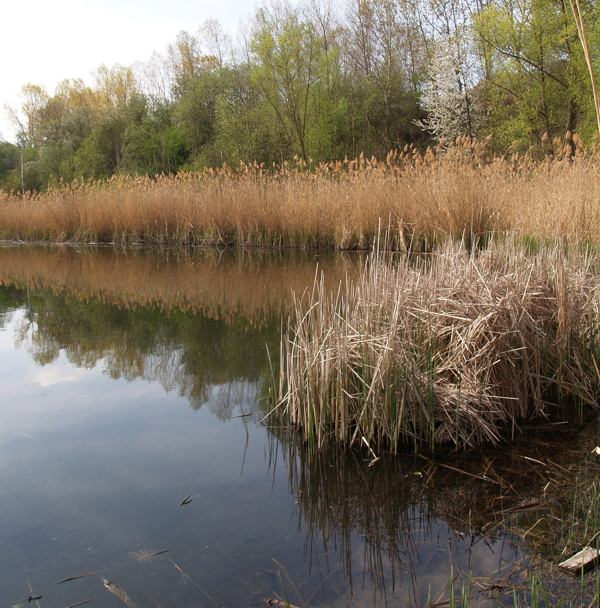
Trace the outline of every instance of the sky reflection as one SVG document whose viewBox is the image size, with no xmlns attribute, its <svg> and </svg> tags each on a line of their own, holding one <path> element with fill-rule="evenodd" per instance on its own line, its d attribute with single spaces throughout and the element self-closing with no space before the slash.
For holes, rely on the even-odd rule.
<svg viewBox="0 0 600 608">
<path fill-rule="evenodd" d="M 24 250 L 24 259 L 0 249 L 0 370 L 0 605 L 15 606 L 34 592 L 42 597 L 40 607 L 65 607 L 91 598 L 95 605 L 113 605 L 118 601 L 102 582 L 106 578 L 129 594 L 137 606 L 264 606 L 265 599 L 283 596 L 282 579 L 293 604 L 300 606 L 422 606 L 430 597 L 448 600 L 450 576 L 460 573 L 455 585 L 458 596 L 471 568 L 478 582 L 471 605 L 497 605 L 484 590 L 533 554 L 534 534 L 524 541 L 521 534 L 541 516 L 535 510 L 498 528 L 498 510 L 517 504 L 544 500 L 544 479 L 537 479 L 523 453 L 506 446 L 456 462 L 450 456 L 416 455 L 382 460 L 371 468 L 361 454 L 311 454 L 289 434 L 259 424 L 265 407 L 266 343 L 276 358 L 284 299 L 273 287 L 280 280 L 279 292 L 286 292 L 286 275 L 296 288 L 315 274 L 316 261 L 294 261 L 290 271 L 283 261 L 229 260 L 208 256 L 205 268 L 187 257 L 159 271 L 150 297 L 117 278 L 146 276 L 139 289 L 146 290 L 149 266 L 156 267 L 152 251 L 130 259 L 125 252 L 88 252 L 85 256 L 58 249 L 49 251 Z M 572 457 L 550 444 L 530 446 L 529 458 L 544 460 L 549 452 L 564 469 Z M 477 478 L 485 467 L 511 481 L 504 487 Z M 168 298 L 173 273 L 186 278 L 174 304 Z M 266 298 L 263 310 L 258 297 L 248 297 L 249 309 L 243 310 L 244 295 L 252 286 Z M 210 280 L 218 293 L 201 300 Z M 446 467 L 452 463 L 468 472 L 458 476 Z M 94 573 L 56 586 L 56 581 L 89 573 Z M 340 268 L 337 261 L 329 268 L 338 281 Z M 144 560 L 140 558 L 167 548 L 169 552 Z M 94 271 L 104 287 L 94 287 Z M 114 285 L 109 298 L 103 289 Z M 179 505 L 190 494 L 191 503 Z"/>
</svg>

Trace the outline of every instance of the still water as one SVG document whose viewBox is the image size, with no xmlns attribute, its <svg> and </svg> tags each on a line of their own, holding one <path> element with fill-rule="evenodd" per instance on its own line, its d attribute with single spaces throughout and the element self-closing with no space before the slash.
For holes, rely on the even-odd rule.
<svg viewBox="0 0 600 608">
<path fill-rule="evenodd" d="M 572 492 L 597 471 L 595 463 L 581 457 L 596 442 L 596 430 L 553 427 L 550 434 L 476 455 L 408 455 L 371 464 L 368 454 L 309 454 L 293 435 L 261 424 L 266 406 L 267 348 L 276 361 L 282 325 L 293 295 L 311 286 L 318 268 L 333 288 L 360 270 L 362 258 L 350 257 L 219 251 L 122 250 L 67 247 L 0 247 L 0 606 L 26 605 L 31 597 L 42 607 L 68 607 L 87 601 L 92 606 L 267 606 L 266 601 L 286 599 L 297 606 L 446 606 L 452 597 L 470 597 L 470 605 L 514 605 L 514 592 L 527 603 L 536 576 L 542 576 L 549 593 L 580 603 L 581 583 L 557 572 L 555 565 L 578 516 Z M 595 593 L 594 573 L 586 575 L 584 596 Z"/>
</svg>

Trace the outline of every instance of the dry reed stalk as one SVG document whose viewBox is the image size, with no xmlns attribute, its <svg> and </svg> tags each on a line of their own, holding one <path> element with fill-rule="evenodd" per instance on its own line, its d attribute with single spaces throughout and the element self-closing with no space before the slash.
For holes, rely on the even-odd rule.
<svg viewBox="0 0 600 608">
<path fill-rule="evenodd" d="M 389 154 L 385 162 L 365 159 L 317 165 L 285 165 L 268 173 L 258 164 L 164 177 L 154 179 L 121 177 L 98 183 L 76 183 L 25 197 L 0 193 L 0 234 L 4 237 L 24 240 L 130 242 L 181 244 L 230 244 L 271 247 L 372 248 L 380 225 L 390 226 L 390 246 L 397 249 L 429 247 L 442 234 L 475 239 L 496 231 L 512 230 L 519 234 L 541 238 L 600 238 L 600 212 L 595 204 L 600 196 L 598 158 L 593 147 L 586 150 L 578 137 L 574 157 L 561 141 L 550 144 L 552 160 L 534 161 L 530 155 L 491 158 L 484 143 L 461 138 L 446 150 L 428 150 L 424 155 L 411 148 Z"/>
<path fill-rule="evenodd" d="M 321 280 L 306 297 L 296 299 L 288 330 L 282 341 L 280 376 L 272 416 L 301 430 L 308 444 L 320 449 L 332 440 L 350 447 L 366 442 L 370 449 L 399 451 L 407 441 L 432 446 L 449 443 L 471 446 L 488 441 L 497 442 L 504 429 L 525 419 L 551 414 L 550 404 L 574 403 L 597 406 L 598 375 L 595 364 L 600 354 L 597 325 L 600 311 L 596 258 L 575 252 L 565 253 L 564 246 L 542 246 L 538 253 L 529 255 L 513 238 L 493 241 L 486 249 L 472 255 L 464 242 L 447 241 L 434 257 L 404 259 L 396 264 L 376 251 L 358 282 L 349 281 L 345 293 L 327 293 Z"/>
</svg>

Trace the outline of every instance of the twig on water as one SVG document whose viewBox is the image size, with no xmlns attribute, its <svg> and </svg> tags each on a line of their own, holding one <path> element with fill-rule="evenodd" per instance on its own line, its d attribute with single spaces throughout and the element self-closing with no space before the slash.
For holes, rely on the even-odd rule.
<svg viewBox="0 0 600 608">
<path fill-rule="evenodd" d="M 27 434 L 23 433 L 20 432 L 10 428 L 8 428 L 8 430 L 14 433 L 24 436 L 33 440 L 35 440 L 35 438 Z"/>
<path fill-rule="evenodd" d="M 217 608 L 219 608 L 218 604 L 214 600 L 210 595 L 179 566 L 169 557 L 169 561 L 173 564 L 176 569 L 178 570 L 194 585 L 203 593 L 204 593 L 215 606 Z"/>
<path fill-rule="evenodd" d="M 28 574 L 28 567 L 26 567 L 26 574 L 27 584 L 29 588 L 30 592 L 30 596 L 28 598 L 28 603 L 34 600 L 36 601 L 36 605 L 40 608 L 41 608 L 39 602 L 36 600 L 41 599 L 41 596 L 36 596 L 31 585 L 29 581 Z"/>
<path fill-rule="evenodd" d="M 305 603 L 296 586 L 283 565 L 274 558 L 271 558 L 274 563 L 282 569 L 286 576 L 291 586 L 294 590 L 297 596 L 304 605 Z"/>
<path fill-rule="evenodd" d="M 499 482 L 488 477 L 474 474 L 468 472 L 451 466 L 436 462 L 435 464 L 444 468 L 478 479 L 498 485 L 502 485 Z M 419 456 L 428 461 L 431 462 L 428 458 L 419 454 Z"/>
<path fill-rule="evenodd" d="M 61 429 L 63 429 L 68 425 L 73 423 L 83 418 L 85 416 L 81 416 L 79 417 L 74 419 L 70 421 L 69 421 L 62 426 Z"/>
<path fill-rule="evenodd" d="M 56 585 L 86 577 L 106 572 L 126 565 L 147 559 L 168 552 L 168 548 L 149 555 L 145 555 L 141 557 L 134 559 L 124 563 L 101 570 L 88 573 L 64 579 L 57 582 L 54 584 Z"/>
<path fill-rule="evenodd" d="M 426 488 L 429 483 L 433 477 L 437 469 L 437 465 L 434 465 L 430 468 L 431 472 L 429 476 L 425 482 L 421 490 L 420 495 L 422 495 Z"/>
<path fill-rule="evenodd" d="M 26 600 L 29 604 L 32 601 L 42 599 L 42 596 L 36 596 L 32 594 L 31 593 L 28 597 L 19 601 L 25 602 Z"/>
<path fill-rule="evenodd" d="M 179 505 L 179 507 L 186 505 L 192 502 L 193 499 L 192 499 L 190 494 L 189 493 Z"/>
<path fill-rule="evenodd" d="M 289 608 L 300 608 L 288 602 L 276 599 L 270 598 L 265 600 L 265 602 L 271 606 L 279 606 Z"/>
<path fill-rule="evenodd" d="M 547 508 L 545 505 L 538 501 L 537 502 L 533 502 L 508 508 L 504 508 L 500 511 L 497 511 L 493 513 L 494 516 L 508 514 L 512 513 L 525 512 L 533 510 L 538 510 L 538 508 Z"/>
<path fill-rule="evenodd" d="M 540 518 L 524 533 L 522 538 L 525 539 L 525 537 L 541 522 L 546 520 L 542 517 L 543 518 Z"/>
<path fill-rule="evenodd" d="M 451 600 L 441 600 L 442 597 L 446 592 L 454 583 L 458 577 L 456 574 L 446 585 L 440 592 L 436 598 L 434 599 L 433 603 L 429 604 L 430 608 L 440 606 L 449 605 Z"/>
</svg>

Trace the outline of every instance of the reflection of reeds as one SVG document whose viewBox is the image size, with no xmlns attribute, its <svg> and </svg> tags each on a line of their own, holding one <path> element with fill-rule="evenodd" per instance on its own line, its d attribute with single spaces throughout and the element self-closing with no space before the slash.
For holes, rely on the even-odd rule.
<svg viewBox="0 0 600 608">
<path fill-rule="evenodd" d="M 486 598 L 501 596 L 492 605 L 513 606 L 513 589 L 526 606 L 534 593 L 529 575 L 541 575 L 547 592 L 561 606 L 559 599 L 581 592 L 580 582 L 562 574 L 555 565 L 592 538 L 590 515 L 578 511 L 598 499 L 590 495 L 600 464 L 588 461 L 590 440 L 597 435 L 597 425 L 581 434 L 575 428 L 565 432 L 563 425 L 548 425 L 542 433 L 517 438 L 510 446 L 488 447 L 484 453 L 415 455 L 385 456 L 372 465 L 368 451 L 345 451 L 336 446 L 324 451 L 313 451 L 294 433 L 280 427 L 272 427 L 289 468 L 289 486 L 297 505 L 299 528 L 305 532 L 305 553 L 312 563 L 320 556 L 339 552 L 339 561 L 320 563 L 324 577 L 342 567 L 350 585 L 361 586 L 367 576 L 380 599 L 409 584 L 416 605 L 425 605 L 430 576 L 439 574 L 430 597 L 448 598 L 451 565 L 442 561 L 447 573 L 432 572 L 427 564 L 446 551 L 447 532 L 440 544 L 439 529 L 447 524 L 456 547 L 455 592 L 472 580 L 474 605 L 487 605 Z M 595 577 L 585 581 L 584 596 L 592 598 L 596 589 Z M 503 559 L 503 546 L 514 546 L 515 562 Z M 363 556 L 354 564 L 360 547 Z"/>
<path fill-rule="evenodd" d="M 338 450 L 314 453 L 293 435 L 285 434 L 281 436 L 284 446 L 284 456 L 289 462 L 290 486 L 298 504 L 299 527 L 305 526 L 306 532 L 305 550 L 308 556 L 319 553 L 321 546 L 326 557 L 330 548 L 340 552 L 345 576 L 351 581 L 354 575 L 352 560 L 352 539 L 355 534 L 365 538 L 363 565 L 375 588 L 384 594 L 386 585 L 394 586 L 402 578 L 402 574 L 413 571 L 413 561 L 419 560 L 419 544 L 430 540 L 434 510 L 428 503 L 430 495 L 422 492 L 425 478 L 415 476 L 421 463 L 409 457 L 401 462 L 389 458 L 370 468 L 360 453 L 344 453 Z M 336 564 L 327 563 L 327 571 L 335 568 Z"/>
<path fill-rule="evenodd" d="M 282 345 L 279 380 L 274 382 L 275 400 L 273 416 L 302 431 L 305 440 L 318 449 L 334 441 L 350 446 L 366 442 L 372 450 L 400 451 L 404 443 L 472 445 L 499 439 L 502 429 L 521 420 L 551 413 L 550 404 L 578 403 L 596 406 L 599 352 L 597 322 L 600 312 L 599 282 L 592 257 L 558 247 L 542 246 L 536 254 L 528 253 L 512 239 L 493 242 L 485 249 L 471 255 L 463 243 L 447 243 L 434 257 L 423 261 L 393 263 L 380 256 L 373 257 L 358 282 L 350 282 L 346 292 L 328 293 L 323 283 L 317 283 L 308 298 L 296 300 L 296 310 Z"/>
<path fill-rule="evenodd" d="M 254 251 L 134 249 L 75 248 L 66 246 L 57 248 L 23 247 L 0 247 L 0 284 L 34 288 L 49 288 L 83 300 L 91 299 L 122 307 L 148 306 L 168 310 L 196 311 L 210 318 L 244 318 L 251 323 L 259 323 L 266 319 L 278 318 L 285 310 L 292 291 L 301 292 L 313 282 L 317 265 L 325 274 L 332 285 L 338 284 L 349 273 L 356 273 L 360 259 L 340 256 L 329 258 Z"/>
<path fill-rule="evenodd" d="M 0 247 L 0 285 L 11 286 L 19 294 L 14 304 L 28 302 L 26 314 L 16 328 L 17 343 L 29 349 L 34 360 L 42 365 L 54 361 L 64 349 L 70 361 L 79 366 L 92 367 L 102 360 L 109 374 L 116 378 L 157 380 L 169 391 L 175 390 L 189 398 L 191 406 L 199 409 L 208 399 L 217 416 L 228 418 L 236 407 L 256 401 L 262 388 L 266 361 L 266 344 L 277 347 L 281 317 L 291 290 L 302 290 L 313 282 L 317 266 L 321 268 L 335 286 L 348 274 L 356 273 L 361 263 L 361 255 L 334 256 L 258 250 L 168 250 L 156 248 L 34 247 Z"/>
<path fill-rule="evenodd" d="M 403 248 L 413 240 L 431 242 L 440 234 L 479 236 L 492 230 L 512 229 L 529 236 L 600 237 L 600 212 L 596 203 L 600 196 L 600 182 L 595 151 L 585 151 L 579 139 L 573 156 L 560 142 L 554 142 L 552 161 L 535 162 L 531 157 L 491 158 L 485 143 L 464 138 L 444 152 L 430 149 L 424 155 L 413 149 L 390 153 L 384 162 L 362 157 L 355 160 L 306 167 L 302 162 L 271 171 L 257 165 L 240 165 L 234 172 L 229 168 L 153 179 L 121 177 L 98 183 L 76 183 L 35 195 L 0 194 L 0 232 L 6 238 L 60 241 L 65 240 L 178 244 L 233 244 L 272 247 L 303 247 L 370 248 L 375 241 L 380 223 L 391 225 L 394 247 Z"/>
</svg>

